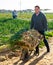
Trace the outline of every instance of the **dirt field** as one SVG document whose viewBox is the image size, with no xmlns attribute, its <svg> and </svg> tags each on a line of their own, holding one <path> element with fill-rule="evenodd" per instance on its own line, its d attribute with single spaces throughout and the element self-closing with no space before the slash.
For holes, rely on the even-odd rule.
<svg viewBox="0 0 53 65">
<path fill-rule="evenodd" d="M 10 51 L 4 53 L 0 53 L 0 65 L 53 65 L 53 36 L 52 39 L 51 37 L 49 41 L 50 49 L 50 53 L 46 53 L 46 47 L 45 47 L 41 49 L 40 50 L 40 55 L 38 56 L 34 56 L 32 52 L 31 56 L 28 61 L 24 61 L 23 63 L 22 59 L 21 61 L 19 55 L 18 56 L 14 55 L 16 54 L 9 56 L 9 59 L 7 56 L 10 52 L 12 55 L 12 52 Z"/>
</svg>

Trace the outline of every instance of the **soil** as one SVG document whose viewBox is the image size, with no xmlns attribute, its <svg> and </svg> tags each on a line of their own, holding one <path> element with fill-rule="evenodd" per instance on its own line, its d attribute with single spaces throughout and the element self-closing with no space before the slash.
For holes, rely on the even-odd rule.
<svg viewBox="0 0 53 65">
<path fill-rule="evenodd" d="M 50 52 L 48 53 L 46 52 L 47 50 L 45 46 L 42 48 L 40 48 L 40 52 L 39 56 L 32 55 L 34 54 L 32 53 L 28 60 L 24 61 L 20 60 L 20 56 L 21 52 L 19 51 L 15 52 L 9 51 L 2 53 L 4 52 L 0 53 L 0 65 L 53 65 L 53 37 L 51 38 L 50 38 L 48 42 L 49 42 L 50 50 Z"/>
</svg>

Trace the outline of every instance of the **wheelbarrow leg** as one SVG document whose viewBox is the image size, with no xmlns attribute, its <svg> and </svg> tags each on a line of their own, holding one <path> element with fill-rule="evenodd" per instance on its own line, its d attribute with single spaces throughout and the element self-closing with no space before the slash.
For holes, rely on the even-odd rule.
<svg viewBox="0 0 53 65">
<path fill-rule="evenodd" d="M 34 55 L 38 56 L 39 54 L 39 45 L 37 45 L 36 48 L 35 52 L 34 50 Z"/>
<path fill-rule="evenodd" d="M 28 51 L 26 52 L 25 53 L 25 49 L 23 53 L 22 51 L 21 57 L 21 61 L 22 59 L 23 61 L 29 58 L 29 56 L 30 56 Z"/>
</svg>

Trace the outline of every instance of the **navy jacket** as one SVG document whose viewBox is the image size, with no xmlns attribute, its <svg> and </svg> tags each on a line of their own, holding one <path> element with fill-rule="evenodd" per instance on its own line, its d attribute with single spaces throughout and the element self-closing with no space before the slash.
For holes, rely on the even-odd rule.
<svg viewBox="0 0 53 65">
<path fill-rule="evenodd" d="M 34 13 L 31 19 L 31 28 L 30 26 L 31 30 L 33 28 L 39 31 L 46 31 L 47 29 L 47 21 L 45 16 L 41 11 L 37 17 L 35 13 Z"/>
</svg>

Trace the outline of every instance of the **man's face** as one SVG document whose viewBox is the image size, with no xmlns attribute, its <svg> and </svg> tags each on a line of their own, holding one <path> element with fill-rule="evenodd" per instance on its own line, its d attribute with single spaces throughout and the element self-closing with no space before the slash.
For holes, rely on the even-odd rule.
<svg viewBox="0 0 53 65">
<path fill-rule="evenodd" d="M 40 8 L 36 7 L 35 8 L 35 12 L 37 15 L 40 11 Z"/>
</svg>

